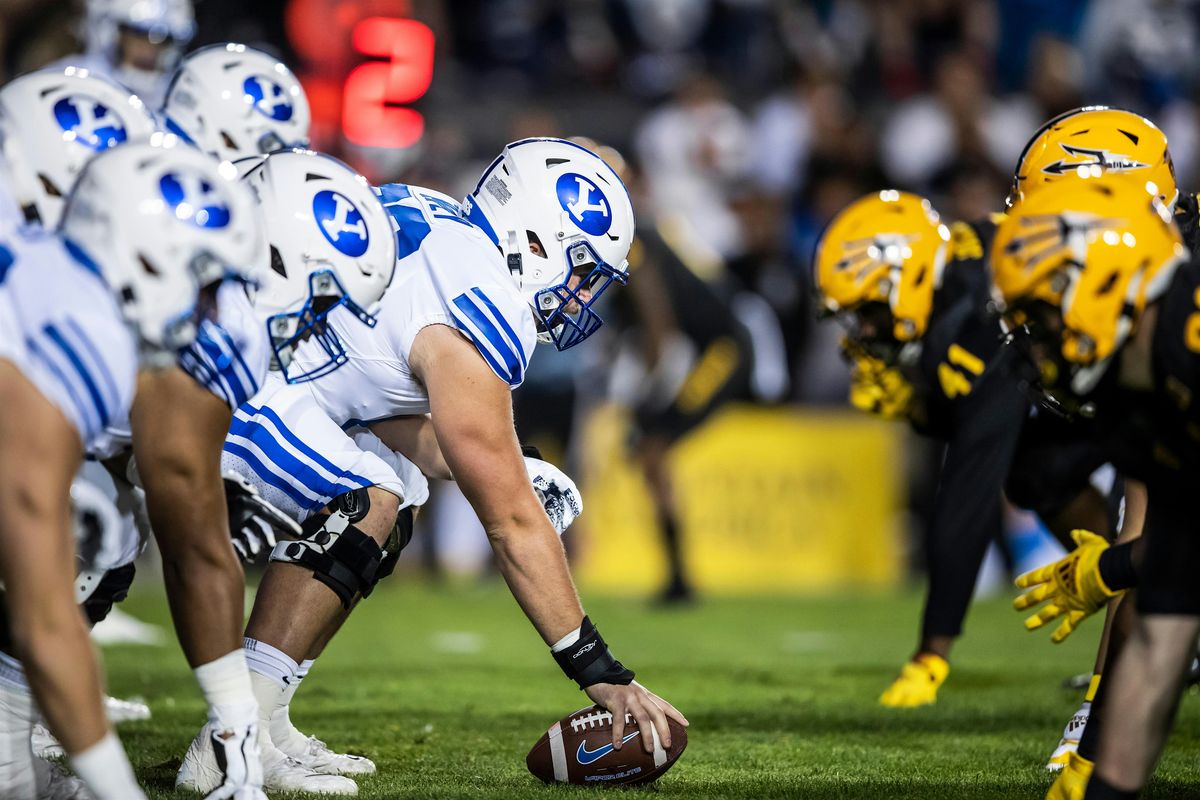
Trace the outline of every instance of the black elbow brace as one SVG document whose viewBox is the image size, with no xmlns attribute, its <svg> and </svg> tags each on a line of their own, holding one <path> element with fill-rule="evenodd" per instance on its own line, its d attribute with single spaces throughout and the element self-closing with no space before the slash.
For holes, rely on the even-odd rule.
<svg viewBox="0 0 1200 800">
<path fill-rule="evenodd" d="M 581 689 L 600 683 L 606 683 L 627 685 L 634 680 L 635 673 L 628 669 L 613 657 L 607 645 L 587 616 L 584 616 L 580 630 L 580 638 L 570 646 L 559 652 L 551 653 L 567 677 L 576 681 Z"/>
</svg>

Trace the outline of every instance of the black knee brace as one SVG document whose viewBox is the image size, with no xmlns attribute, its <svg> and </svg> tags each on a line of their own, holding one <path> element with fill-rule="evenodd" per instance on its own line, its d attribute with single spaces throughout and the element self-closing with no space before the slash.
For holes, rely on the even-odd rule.
<svg viewBox="0 0 1200 800">
<path fill-rule="evenodd" d="M 384 548 L 385 558 L 377 573 L 376 582 L 392 574 L 395 568 L 399 555 L 411 540 L 413 535 L 414 515 L 413 507 L 409 506 L 399 511 Z"/>
<path fill-rule="evenodd" d="M 349 610 L 359 597 L 367 597 L 383 574 L 381 569 L 386 553 L 376 542 L 352 524 L 365 518 L 370 508 L 369 494 L 365 488 L 341 494 L 331 505 L 335 509 L 331 515 L 313 515 L 302 524 L 303 539 L 296 541 L 279 542 L 272 552 L 271 560 L 300 565 L 312 570 L 314 578 L 328 586 L 338 597 L 344 607 Z"/>
</svg>

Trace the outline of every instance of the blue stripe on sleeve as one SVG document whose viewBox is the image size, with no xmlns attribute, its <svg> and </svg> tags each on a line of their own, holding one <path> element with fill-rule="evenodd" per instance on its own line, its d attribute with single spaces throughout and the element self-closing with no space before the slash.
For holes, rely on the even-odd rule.
<svg viewBox="0 0 1200 800">
<path fill-rule="evenodd" d="M 88 440 L 99 428 L 89 428 L 90 418 L 89 409 L 77 392 L 74 384 L 56 363 L 37 344 L 32 338 L 26 338 L 26 344 L 31 353 L 44 363 L 57 378 L 66 390 L 84 426 L 84 430 L 80 431 L 83 439 Z"/>
<path fill-rule="evenodd" d="M 453 299 L 453 303 L 459 310 L 479 331 L 486 338 L 486 342 L 479 340 L 479 335 L 471 328 L 456 319 L 460 328 L 469 334 L 479 350 L 496 374 L 513 387 L 521 383 L 523 370 L 521 359 L 506 341 L 500 331 L 474 302 L 464 293 Z M 503 366 L 496 361 L 489 352 L 487 344 L 491 345 L 504 362 Z"/>
<path fill-rule="evenodd" d="M 226 342 L 227 349 L 232 352 L 238 364 L 241 368 L 246 378 L 245 382 L 250 388 L 251 395 L 256 394 L 259 388 L 258 377 L 248 366 L 241 355 L 241 350 L 224 327 L 216 324 L 216 329 Z M 244 402 L 250 397 L 246 397 L 238 401 L 238 405 Z"/>
<path fill-rule="evenodd" d="M 92 361 L 97 371 L 103 379 L 109 397 L 118 402 L 120 394 L 108 369 L 108 364 L 95 347 L 88 336 L 73 319 L 67 318 L 66 323 L 78 345 L 82 344 Z"/>
<path fill-rule="evenodd" d="M 328 472 L 342 479 L 347 479 L 365 488 L 372 486 L 372 482 L 363 477 L 339 468 L 301 440 L 287 427 L 279 416 L 269 407 L 256 408 L 246 403 L 243 407 L 248 414 L 260 414 L 272 422 L 283 437 L 306 457 L 310 459 Z M 263 428 L 267 435 L 271 437 L 271 432 Z M 235 419 L 233 423 L 237 424 L 239 420 Z"/>
<path fill-rule="evenodd" d="M 104 427 L 109 423 L 110 417 L 108 408 L 91 375 L 76 351 L 69 344 L 58 329 L 52 324 L 48 323 L 43 327 L 43 331 L 50 339 L 64 354 L 79 375 L 95 407 L 100 423 L 100 427 Z"/>
<path fill-rule="evenodd" d="M 499 322 L 513 348 L 520 357 L 523 368 L 527 368 L 528 364 L 526 355 L 521 344 L 520 339 L 507 320 L 498 308 L 482 290 L 477 287 L 471 290 L 486 306 L 492 313 L 495 320 Z"/>
</svg>

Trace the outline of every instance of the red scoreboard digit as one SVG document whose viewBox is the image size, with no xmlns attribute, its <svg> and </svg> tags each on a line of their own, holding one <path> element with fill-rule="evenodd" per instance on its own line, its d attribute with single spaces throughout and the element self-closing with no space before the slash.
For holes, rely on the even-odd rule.
<svg viewBox="0 0 1200 800">
<path fill-rule="evenodd" d="M 288 7 L 288 33 L 294 47 L 307 62 L 297 71 L 313 105 L 314 145 L 328 149 L 336 146 L 337 127 L 351 144 L 384 148 L 406 148 L 418 143 L 424 132 L 424 115 L 409 106 L 428 92 L 433 76 L 435 37 L 431 27 L 417 20 L 393 15 L 407 13 L 408 3 L 391 0 L 292 0 Z"/>
</svg>

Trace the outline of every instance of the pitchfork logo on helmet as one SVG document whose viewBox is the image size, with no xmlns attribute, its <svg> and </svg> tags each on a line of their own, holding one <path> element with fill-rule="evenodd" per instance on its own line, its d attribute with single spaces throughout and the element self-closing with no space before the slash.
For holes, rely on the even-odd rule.
<svg viewBox="0 0 1200 800">
<path fill-rule="evenodd" d="M 580 229 L 591 235 L 604 235 L 612 225 L 612 217 L 608 200 L 596 184 L 578 173 L 565 173 L 559 177 L 556 183 L 556 190 L 561 206 Z"/>
<path fill-rule="evenodd" d="M 360 212 L 350 200 L 340 193 L 329 190 L 322 190 L 315 195 L 313 201 L 313 214 L 326 240 L 341 253 L 352 258 L 361 256 L 367 251 L 369 244 L 369 237 L 366 224 Z"/>
<path fill-rule="evenodd" d="M 282 86 L 263 75 L 253 75 L 246 78 L 243 83 L 243 90 L 247 99 L 259 113 L 273 120 L 280 122 L 286 122 L 292 118 L 294 111 L 293 106 L 289 99 L 288 94 Z"/>
<path fill-rule="evenodd" d="M 121 143 L 127 139 L 127 133 L 123 123 L 116 113 L 98 100 L 84 95 L 71 95 L 56 102 L 53 108 L 55 120 L 68 138 L 98 152 Z"/>
<path fill-rule="evenodd" d="M 229 224 L 231 216 L 229 205 L 210 181 L 201 175 L 179 171 L 164 174 L 159 181 L 159 187 L 163 198 L 171 208 L 177 218 L 200 228 L 219 229 Z"/>
<path fill-rule="evenodd" d="M 1059 147 L 1071 158 L 1057 160 L 1042 167 L 1042 172 L 1053 175 L 1060 175 L 1081 169 L 1095 168 L 1100 172 L 1122 172 L 1147 168 L 1151 165 L 1126 155 L 1112 153 L 1106 150 L 1078 147 L 1060 142 Z"/>
</svg>

